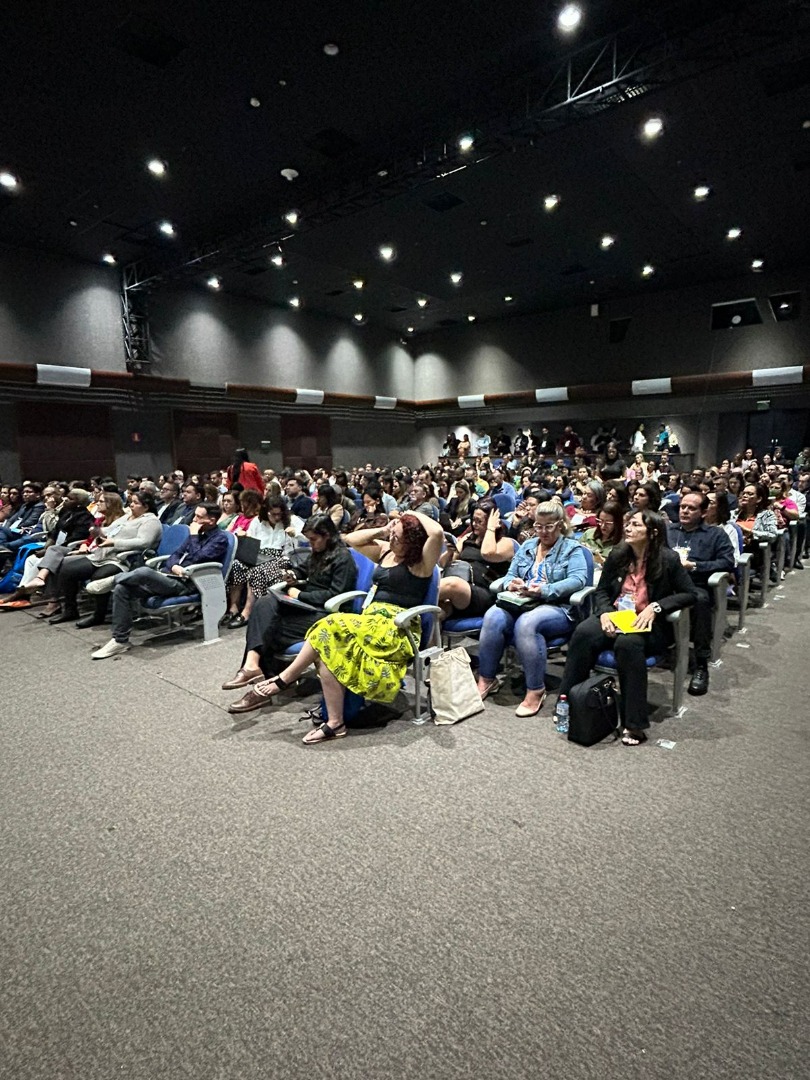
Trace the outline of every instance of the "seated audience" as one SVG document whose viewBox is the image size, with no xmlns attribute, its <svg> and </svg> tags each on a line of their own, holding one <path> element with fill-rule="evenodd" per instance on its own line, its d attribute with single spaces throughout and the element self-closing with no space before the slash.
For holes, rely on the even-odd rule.
<svg viewBox="0 0 810 1080">
<path fill-rule="evenodd" d="M 220 497 L 219 502 L 222 510 L 222 514 L 218 523 L 218 528 L 224 531 L 234 531 L 238 528 L 239 510 L 239 502 L 236 493 L 232 492 L 225 492 Z"/>
<path fill-rule="evenodd" d="M 170 525 L 181 522 L 185 524 L 183 520 L 187 512 L 186 502 L 180 496 L 180 488 L 176 481 L 170 480 L 164 480 L 160 486 L 159 491 L 161 502 L 158 509 L 158 518 L 162 525 Z"/>
<path fill-rule="evenodd" d="M 642 510 L 647 509 L 658 512 L 661 505 L 661 492 L 657 483 L 648 480 L 637 485 L 632 496 L 632 508 L 635 510 Z"/>
<path fill-rule="evenodd" d="M 34 481 L 25 481 L 21 491 L 21 504 L 6 519 L 0 527 L 0 554 L 11 554 L 28 541 L 29 537 L 37 533 L 40 516 L 46 509 L 42 495 L 43 485 Z"/>
<path fill-rule="evenodd" d="M 231 628 L 240 628 L 246 624 L 256 597 L 265 595 L 270 586 L 282 580 L 290 565 L 288 557 L 296 545 L 296 537 L 300 536 L 303 523 L 299 518 L 293 518 L 284 499 L 278 495 L 262 500 L 254 490 L 248 489 L 242 493 L 243 506 L 254 506 L 258 498 L 257 512 L 252 516 L 247 530 L 237 530 L 237 534 L 258 540 L 260 544 L 257 564 L 250 566 L 235 557 L 228 579 L 229 608 L 220 623 Z"/>
<path fill-rule="evenodd" d="M 583 486 L 583 492 L 579 499 L 579 505 L 572 503 L 566 506 L 565 511 L 574 530 L 581 531 L 596 526 L 599 512 L 605 501 L 605 489 L 601 481 L 590 479 Z"/>
<path fill-rule="evenodd" d="M 501 576 L 514 554 L 514 542 L 506 536 L 497 507 L 489 500 L 483 500 L 472 514 L 470 531 L 457 540 L 453 560 L 445 569 L 439 590 L 439 605 L 443 610 L 445 618 L 476 617 L 484 614 L 496 601 L 489 586 Z"/>
<path fill-rule="evenodd" d="M 607 501 L 599 512 L 596 526 L 586 529 L 579 541 L 591 551 L 595 564 L 601 566 L 616 544 L 622 541 L 625 509 L 617 501 Z"/>
<path fill-rule="evenodd" d="M 525 608 L 491 607 L 486 613 L 480 635 L 478 687 L 483 699 L 500 688 L 497 672 L 504 650 L 513 640 L 525 674 L 526 693 L 515 714 L 521 717 L 535 716 L 540 710 L 546 697 L 545 678 L 547 654 L 546 639 L 567 635 L 574 625 L 569 598 L 588 584 L 588 567 L 582 546 L 569 537 L 571 527 L 562 508 L 555 501 L 540 503 L 535 518 L 535 538 L 524 543 L 513 558 L 504 582 L 504 590 L 526 600 Z"/>
</svg>

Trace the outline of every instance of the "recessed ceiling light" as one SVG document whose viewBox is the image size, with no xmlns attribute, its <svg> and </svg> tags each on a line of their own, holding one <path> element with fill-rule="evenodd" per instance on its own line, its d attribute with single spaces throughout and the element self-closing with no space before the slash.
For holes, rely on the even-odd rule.
<svg viewBox="0 0 810 1080">
<path fill-rule="evenodd" d="M 474 138 L 470 133 L 465 133 L 459 137 L 457 145 L 460 151 L 465 152 L 471 150 L 474 144 Z"/>
<path fill-rule="evenodd" d="M 471 313 L 467 315 L 467 321 L 473 323 L 476 319 L 476 315 Z"/>
<path fill-rule="evenodd" d="M 752 261 L 751 265 L 751 269 L 755 272 L 761 272 L 764 267 L 764 262 L 761 258 L 757 258 Z"/>
<path fill-rule="evenodd" d="M 655 274 L 655 267 L 651 264 L 645 264 L 641 271 L 641 275 L 647 279 Z"/>
<path fill-rule="evenodd" d="M 790 304 L 786 302 L 783 302 L 779 304 L 780 311 L 781 310 L 789 310 L 790 306 Z"/>
<path fill-rule="evenodd" d="M 810 129 L 810 119 L 805 119 L 802 123 L 802 128 L 805 129 Z"/>
<path fill-rule="evenodd" d="M 174 225 L 168 221 L 162 221 L 159 225 L 159 231 L 166 236 L 172 237 L 176 235 L 176 231 Z"/>
<path fill-rule="evenodd" d="M 726 237 L 729 240 L 735 240 L 739 238 L 742 232 L 741 228 L 737 227 L 732 227 L 727 230 Z"/>
<path fill-rule="evenodd" d="M 544 199 L 544 207 L 546 211 L 551 212 L 560 204 L 560 196 L 556 194 L 549 194 Z"/>
<path fill-rule="evenodd" d="M 504 300 L 506 303 L 510 303 L 514 301 L 514 297 L 511 295 L 504 295 Z"/>
<path fill-rule="evenodd" d="M 479 225 L 484 226 L 486 226 L 489 222 L 485 219 L 483 219 L 479 221 Z"/>
<path fill-rule="evenodd" d="M 254 97 L 250 97 L 249 102 L 250 106 L 254 108 L 259 108 L 261 104 L 260 98 Z"/>
<path fill-rule="evenodd" d="M 415 329 L 413 326 L 408 326 L 406 329 L 408 333 L 413 333 Z"/>
<path fill-rule="evenodd" d="M 168 169 L 167 163 L 163 159 L 154 158 L 147 161 L 147 169 L 154 177 L 162 178 L 166 176 Z"/>
<path fill-rule="evenodd" d="M 353 319 L 355 323 L 362 324 L 365 320 L 365 314 L 357 312 L 353 315 Z"/>
<path fill-rule="evenodd" d="M 557 19 L 558 28 L 565 33 L 569 33 L 575 30 L 579 25 L 582 19 L 582 11 L 579 5 L 574 3 L 569 3 L 564 6 L 559 13 Z"/>
<path fill-rule="evenodd" d="M 462 281 L 463 276 L 461 272 L 454 272 L 450 274 L 450 280 L 452 284 L 456 285 L 460 285 Z"/>
<path fill-rule="evenodd" d="M 428 304 L 428 299 L 423 297 L 417 298 L 417 303 L 420 308 L 425 308 Z"/>
<path fill-rule="evenodd" d="M 651 140 L 659 136 L 663 131 L 664 126 L 663 121 L 660 117 L 649 117 L 644 123 L 642 127 L 642 133 L 645 139 Z"/>
<path fill-rule="evenodd" d="M 15 190 L 19 185 L 19 179 L 9 171 L 4 170 L 0 172 L 0 185 L 8 190 Z"/>
<path fill-rule="evenodd" d="M 363 288 L 365 283 L 363 279 L 359 278 L 355 278 L 352 282 L 354 289 L 360 290 Z"/>
<path fill-rule="evenodd" d="M 292 182 L 299 177 L 299 173 L 296 169 L 292 168 L 285 168 L 280 171 L 280 175 L 290 182 Z"/>
<path fill-rule="evenodd" d="M 276 252 L 271 256 L 270 260 L 272 264 L 278 268 L 285 266 L 285 261 L 282 252 Z"/>
<path fill-rule="evenodd" d="M 113 254 L 109 253 L 105 253 L 102 257 L 103 262 L 109 265 L 115 265 L 117 260 Z"/>
<path fill-rule="evenodd" d="M 299 221 L 299 215 L 298 211 L 293 209 L 287 212 L 283 215 L 283 220 L 293 227 L 297 225 Z"/>
<path fill-rule="evenodd" d="M 704 201 L 711 193 L 711 188 L 706 184 L 699 184 L 694 188 L 693 193 L 694 198 L 698 201 Z"/>
<path fill-rule="evenodd" d="M 221 279 L 217 276 L 211 276 L 207 281 L 207 286 L 213 290 L 219 290 L 222 284 Z"/>
<path fill-rule="evenodd" d="M 338 55 L 340 50 L 338 45 L 334 43 L 326 43 L 323 47 L 323 52 L 327 55 L 331 57 Z"/>
<path fill-rule="evenodd" d="M 600 243 L 600 247 L 604 250 L 611 248 L 615 243 L 615 237 L 609 234 L 606 234 L 601 237 Z"/>
<path fill-rule="evenodd" d="M 301 304 L 301 299 L 296 296 L 289 298 L 289 305 L 294 308 L 300 308 Z"/>
<path fill-rule="evenodd" d="M 389 244 L 384 244 L 379 247 L 378 251 L 381 258 L 385 261 L 390 262 L 394 260 L 396 256 L 395 248 Z"/>
</svg>

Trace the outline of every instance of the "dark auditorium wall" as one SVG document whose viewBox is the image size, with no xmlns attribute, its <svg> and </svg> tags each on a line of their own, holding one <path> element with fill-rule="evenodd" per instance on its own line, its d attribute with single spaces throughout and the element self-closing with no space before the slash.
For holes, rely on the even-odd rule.
<svg viewBox="0 0 810 1080">
<path fill-rule="evenodd" d="M 810 356 L 810 321 L 806 310 L 802 319 L 775 323 L 766 298 L 773 293 L 805 289 L 806 276 L 798 273 L 769 277 L 752 273 L 740 278 L 678 290 L 651 292 L 603 304 L 598 318 L 591 317 L 588 305 L 552 312 L 449 328 L 415 340 L 414 397 L 420 401 L 458 395 L 504 392 L 567 385 L 805 364 Z M 711 304 L 751 297 L 758 298 L 763 324 L 719 331 L 710 331 Z M 624 342 L 611 345 L 608 340 L 610 319 L 625 317 L 632 318 Z"/>
</svg>

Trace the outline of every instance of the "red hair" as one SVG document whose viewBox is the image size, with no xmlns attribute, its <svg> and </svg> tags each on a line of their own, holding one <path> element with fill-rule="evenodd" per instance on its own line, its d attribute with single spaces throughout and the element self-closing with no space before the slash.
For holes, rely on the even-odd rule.
<svg viewBox="0 0 810 1080">
<path fill-rule="evenodd" d="M 421 561 L 424 545 L 427 540 L 427 532 L 418 519 L 418 515 L 405 515 L 400 518 L 402 533 L 403 563 L 407 566 L 412 566 Z"/>
</svg>

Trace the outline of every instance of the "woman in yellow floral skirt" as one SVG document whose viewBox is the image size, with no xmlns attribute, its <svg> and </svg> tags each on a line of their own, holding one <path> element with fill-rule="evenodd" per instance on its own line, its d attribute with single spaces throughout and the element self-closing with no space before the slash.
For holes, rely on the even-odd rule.
<svg viewBox="0 0 810 1080">
<path fill-rule="evenodd" d="M 367 604 L 360 615 L 339 613 L 322 618 L 307 632 L 305 643 L 295 660 L 277 676 L 254 685 L 229 710 L 234 713 L 248 712 L 270 705 L 274 696 L 298 678 L 314 662 L 318 667 L 328 716 L 327 721 L 307 734 L 303 741 L 309 745 L 344 736 L 347 730 L 342 716 L 345 689 L 374 701 L 392 702 L 399 691 L 412 650 L 406 635 L 395 626 L 394 617 L 404 609 L 424 603 L 443 544 L 441 525 L 422 514 L 403 514 L 382 528 L 360 530 L 346 535 L 346 543 L 377 563 Z"/>
</svg>

